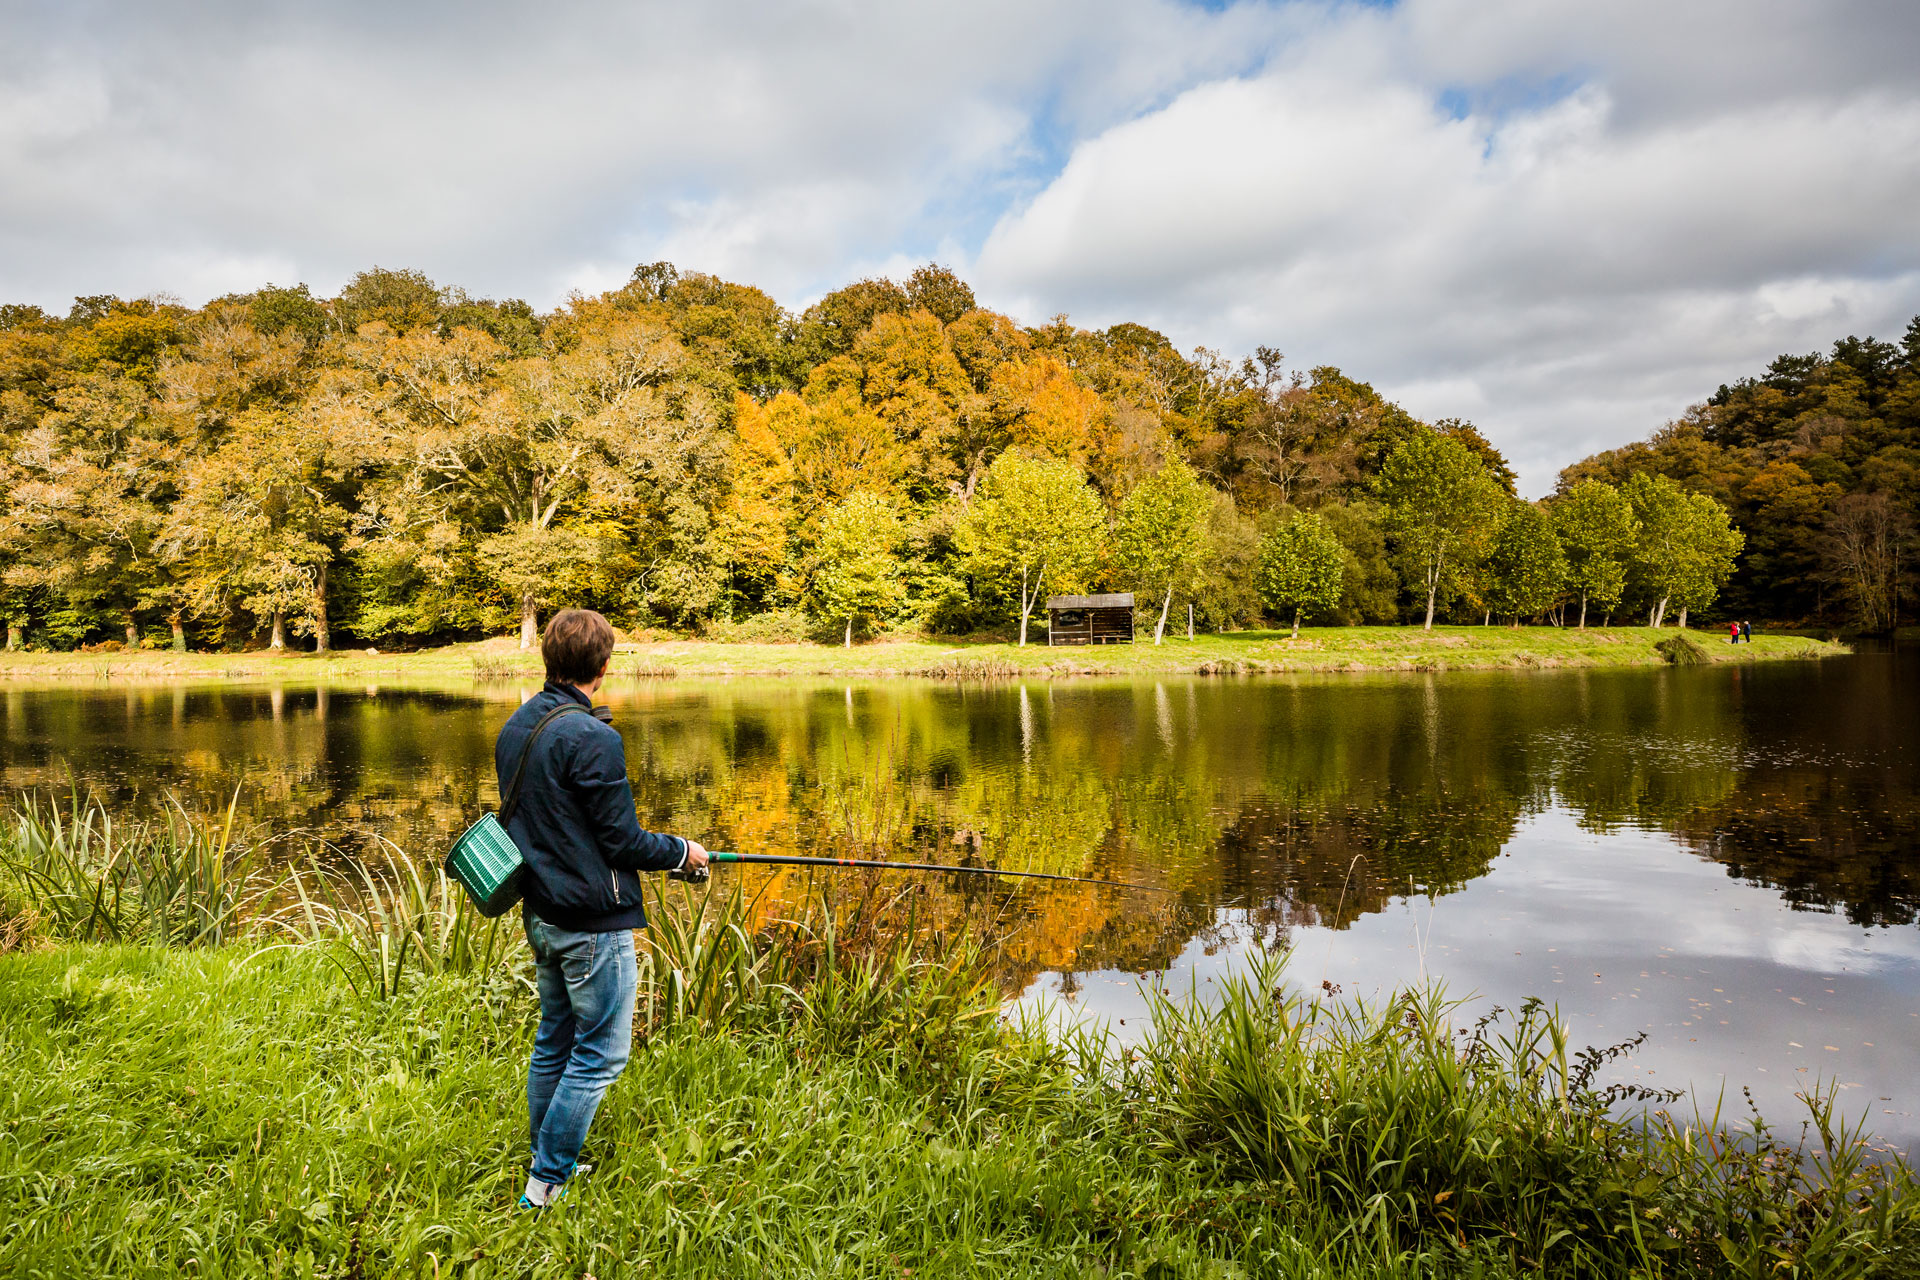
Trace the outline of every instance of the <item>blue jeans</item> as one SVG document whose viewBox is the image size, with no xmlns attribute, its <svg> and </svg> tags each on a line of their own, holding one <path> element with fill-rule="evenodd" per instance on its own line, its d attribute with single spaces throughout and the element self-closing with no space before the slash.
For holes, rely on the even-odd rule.
<svg viewBox="0 0 1920 1280">
<path fill-rule="evenodd" d="M 526 912 L 523 921 L 536 964 L 541 1015 L 528 1074 L 527 1088 L 532 1154 L 531 1176 L 550 1185 L 564 1184 L 572 1173 L 590 1125 L 605 1094 L 630 1059 L 637 976 L 636 957 L 632 931 L 584 933 L 560 929 Z"/>
</svg>

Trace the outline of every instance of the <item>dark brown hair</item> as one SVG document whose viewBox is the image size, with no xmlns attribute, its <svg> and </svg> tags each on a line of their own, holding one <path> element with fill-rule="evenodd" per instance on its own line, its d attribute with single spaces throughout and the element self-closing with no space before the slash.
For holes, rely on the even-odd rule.
<svg viewBox="0 0 1920 1280">
<path fill-rule="evenodd" d="M 584 686 L 598 678 L 611 656 L 616 641 L 613 628 L 601 614 L 592 609 L 562 609 L 550 619 L 543 634 L 541 647 L 548 680 Z"/>
</svg>

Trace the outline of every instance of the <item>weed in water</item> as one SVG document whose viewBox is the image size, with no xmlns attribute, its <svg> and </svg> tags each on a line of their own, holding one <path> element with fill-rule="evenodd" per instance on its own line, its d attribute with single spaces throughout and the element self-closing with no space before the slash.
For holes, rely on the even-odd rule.
<svg viewBox="0 0 1920 1280">
<path fill-rule="evenodd" d="M 516 659 L 498 655 L 478 654 L 471 659 L 471 671 L 473 679 L 484 682 L 493 681 L 509 681 L 531 677 L 535 673 Z"/>
<path fill-rule="evenodd" d="M 223 819 L 198 818 L 171 797 L 158 821 L 118 821 L 99 802 L 72 792 L 64 808 L 59 801 L 24 796 L 0 845 L 0 864 L 15 896 L 51 936 L 64 940 L 106 942 L 137 941 L 176 945 L 214 945 L 237 934 L 244 911 L 264 895 L 253 851 L 232 840 L 238 790 Z"/>
</svg>

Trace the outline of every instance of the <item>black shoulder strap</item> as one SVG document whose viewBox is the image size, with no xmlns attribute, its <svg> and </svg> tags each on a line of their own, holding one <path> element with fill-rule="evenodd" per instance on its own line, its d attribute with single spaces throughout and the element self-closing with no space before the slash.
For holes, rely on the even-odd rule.
<svg viewBox="0 0 1920 1280">
<path fill-rule="evenodd" d="M 522 777 L 533 745 L 545 728 L 555 719 L 570 712 L 580 712 L 585 709 L 572 702 L 565 702 L 549 711 L 534 727 L 523 746 L 514 773 L 502 798 L 502 802 L 497 820 L 503 828 L 509 823 L 517 804 Z"/>
</svg>

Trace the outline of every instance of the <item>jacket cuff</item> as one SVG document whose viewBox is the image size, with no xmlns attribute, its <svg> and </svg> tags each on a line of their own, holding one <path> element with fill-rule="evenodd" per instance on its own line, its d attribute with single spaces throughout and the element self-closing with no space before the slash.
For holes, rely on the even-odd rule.
<svg viewBox="0 0 1920 1280">
<path fill-rule="evenodd" d="M 682 850 L 680 860 L 672 870 L 678 871 L 684 869 L 690 852 L 688 841 L 683 837 L 671 837 L 680 841 Z"/>
</svg>

